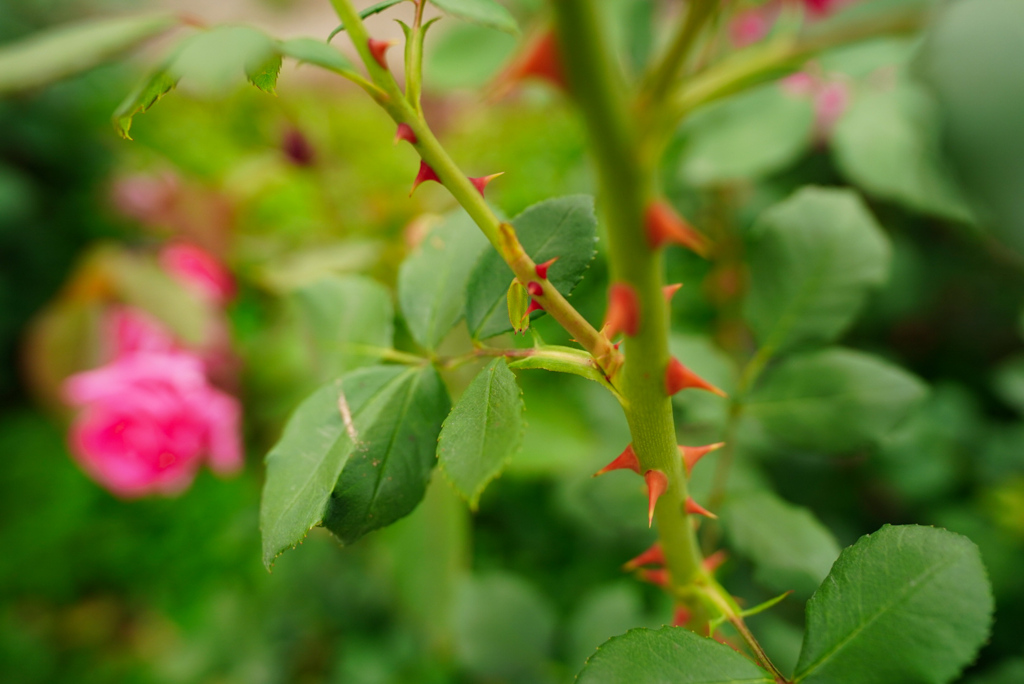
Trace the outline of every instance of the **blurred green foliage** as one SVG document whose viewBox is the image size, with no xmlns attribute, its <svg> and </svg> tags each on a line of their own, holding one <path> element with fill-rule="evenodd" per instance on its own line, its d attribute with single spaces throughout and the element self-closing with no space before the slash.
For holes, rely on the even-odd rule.
<svg viewBox="0 0 1024 684">
<path fill-rule="evenodd" d="M 352 316 L 362 344 L 394 339 L 397 349 L 415 350 L 418 333 L 380 313 L 424 214 L 445 214 L 453 205 L 441 188 L 426 186 L 406 200 L 417 158 L 408 148 L 391 146 L 391 122 L 355 90 L 329 87 L 306 66 L 283 72 L 276 98 L 250 90 L 211 102 L 177 92 L 135 123 L 133 145 L 115 139 L 108 118 L 130 85 L 121 68 L 107 68 L 47 89 L 0 101 L 0 502 L 0 657 L 4 682 L 335 682 L 349 684 L 568 681 L 598 644 L 628 628 L 670 622 L 671 605 L 659 590 L 619 576 L 622 562 L 650 545 L 642 488 L 626 477 L 589 478 L 630 439 L 614 401 L 599 385 L 579 378 L 520 371 L 527 421 L 522 451 L 485 493 L 474 516 L 437 475 L 415 514 L 344 549 L 319 529 L 266 573 L 260 564 L 258 514 L 263 455 L 277 438 L 287 415 L 312 388 L 348 365 L 330 352 L 338 337 L 322 334 L 338 281 L 357 282 L 378 305 Z M 766 370 L 761 397 L 792 397 L 837 374 L 877 389 L 871 373 L 886 375 L 886 395 L 816 402 L 815 413 L 757 414 L 737 427 L 737 452 L 723 502 L 723 526 L 709 531 L 733 553 L 722 574 L 730 589 L 754 605 L 789 587 L 801 594 L 749 622 L 774 659 L 789 672 L 796 666 L 805 599 L 843 547 L 886 523 L 921 523 L 961 532 L 979 545 L 993 584 L 998 612 L 992 637 L 966 682 L 1007 684 L 1021 679 L 1020 636 L 1024 627 L 1024 392 L 1022 388 L 1024 269 L 1015 251 L 1022 231 L 1011 178 L 993 177 L 992 168 L 1018 169 L 1019 108 L 1008 85 L 978 77 L 988 63 L 1018 63 L 1019 41 L 992 39 L 1016 9 L 996 0 L 968 0 L 952 13 L 920 54 L 911 41 L 879 41 L 825 55 L 817 67 L 849 84 L 852 100 L 829 139 L 814 136 L 810 102 L 793 98 L 773 84 L 709 108 L 681 128 L 664 163 L 663 183 L 672 200 L 723 246 L 725 267 L 673 252 L 667 272 L 686 285 L 673 301 L 676 352 L 706 378 L 729 391 L 738 384 L 737 362 L 752 346 L 742 320 L 745 251 L 767 232 L 761 213 L 806 185 L 855 187 L 892 244 L 892 272 L 878 291 L 858 293 L 847 316 L 821 334 L 849 348 L 794 352 Z M 230 261 L 243 286 L 231 312 L 235 345 L 245 362 L 243 389 L 250 456 L 244 475 L 224 482 L 206 474 L 177 499 L 120 502 L 96 487 L 68 459 L 60 421 L 31 407 L 18 376 L 25 325 L 58 291 L 84 249 L 99 238 L 117 238 L 143 250 L 156 239 L 107 208 L 111 175 L 172 172 L 228 200 L 233 210 Z M 453 155 L 473 176 L 506 170 L 487 194 L 508 217 L 547 197 L 593 191 L 581 125 L 560 98 L 539 88 L 487 107 L 470 92 L 485 83 L 515 44 L 503 34 L 444 21 L 428 46 L 428 112 Z M 719 438 L 728 417 L 716 397 L 677 396 L 680 435 L 693 444 Z M 623 0 L 607 5 L 623 17 L 621 37 L 631 64 L 643 64 L 652 29 L 648 2 Z M 0 3 L 0 35 L 6 40 L 53 19 L 50 7 Z M 593 322 L 601 318 L 607 274 L 598 258 L 573 293 L 573 304 Z M 297 130 L 314 150 L 312 163 L 297 163 L 283 151 L 284 140 Z M 897 394 L 917 404 L 909 418 L 895 426 L 883 409 Z M 468 386 L 478 365 L 445 374 L 453 398 Z M 565 333 L 543 317 L 533 324 L 547 343 L 567 343 Z M 695 492 L 715 492 L 714 468 L 695 471 Z M 461 325 L 439 347 L 466 345 L 468 333 Z M 977 30 L 986 49 L 970 62 L 955 61 L 978 45 Z M 955 155 L 943 161 L 943 125 Z M 931 89 L 912 79 L 911 56 Z M 529 2 L 508 4 L 527 17 Z M 870 417 L 850 427 L 857 410 Z"/>
</svg>

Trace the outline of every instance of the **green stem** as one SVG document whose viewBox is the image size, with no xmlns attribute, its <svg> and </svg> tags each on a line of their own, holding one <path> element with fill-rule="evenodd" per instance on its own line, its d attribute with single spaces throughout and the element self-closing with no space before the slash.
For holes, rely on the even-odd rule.
<svg viewBox="0 0 1024 684">
<path fill-rule="evenodd" d="M 651 73 L 645 95 L 641 98 L 642 108 L 649 106 L 657 107 L 661 101 L 672 88 L 684 67 L 694 45 L 704 25 L 717 8 L 718 0 L 694 0 L 687 5 L 685 20 L 680 23 L 664 57 Z"/>
<path fill-rule="evenodd" d="M 591 325 L 548 280 L 538 278 L 533 260 L 528 256 L 518 240 L 513 225 L 500 221 L 477 189 L 446 152 L 431 130 L 421 113 L 406 100 L 390 72 L 375 61 L 368 49 L 369 36 L 350 0 L 330 0 L 345 26 L 374 84 L 383 90 L 386 96 L 377 100 L 397 124 L 405 123 L 412 129 L 417 139 L 414 147 L 424 161 L 431 167 L 442 183 L 477 225 L 522 283 L 538 282 L 544 293 L 534 297 L 555 320 L 572 335 L 577 342 L 590 353 L 607 377 L 614 378 L 622 357 L 608 339 Z"/>
<path fill-rule="evenodd" d="M 570 84 L 588 128 L 597 168 L 608 239 L 609 264 L 613 281 L 628 283 L 635 291 L 639 303 L 640 325 L 637 335 L 625 338 L 626 359 L 619 388 L 626 400 L 624 409 L 631 433 L 633 447 L 644 471 L 656 469 L 667 474 L 669 485 L 655 507 L 659 534 L 675 593 L 681 593 L 697 579 L 707 579 L 691 519 L 682 508 L 688 496 L 686 478 L 678 452 L 671 402 L 665 391 L 664 378 L 668 359 L 669 310 L 663 296 L 662 253 L 648 249 L 642 228 L 653 175 L 653 168 L 645 168 L 640 158 L 637 136 L 628 116 L 626 90 L 612 61 L 592 3 L 588 0 L 555 0 L 553 4 Z"/>
</svg>

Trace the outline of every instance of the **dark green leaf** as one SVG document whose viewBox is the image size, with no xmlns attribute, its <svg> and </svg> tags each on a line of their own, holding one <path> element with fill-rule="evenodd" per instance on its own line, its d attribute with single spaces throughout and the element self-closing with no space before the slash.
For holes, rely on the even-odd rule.
<svg viewBox="0 0 1024 684">
<path fill-rule="evenodd" d="M 756 178 L 782 169 L 795 161 L 811 142 L 814 108 L 810 98 L 790 94 L 774 83 L 713 105 L 694 114 L 679 130 L 679 138 L 673 148 L 679 150 L 679 156 L 671 163 L 680 180 L 689 185 L 707 185 L 740 179 Z"/>
<path fill-rule="evenodd" d="M 247 77 L 250 83 L 260 90 L 268 94 L 276 95 L 276 86 L 282 63 L 282 57 L 278 54 L 273 54 L 264 62 L 251 71 L 247 72 Z"/>
<path fill-rule="evenodd" d="M 825 577 L 840 552 L 840 548 L 831 532 L 807 509 L 790 504 L 768 491 L 748 491 L 738 493 L 726 500 L 721 512 L 723 527 L 736 551 L 754 562 L 757 580 L 770 590 L 781 591 L 793 590 L 804 597 L 809 596 Z"/>
<path fill-rule="evenodd" d="M 481 371 L 466 390 L 444 423 L 437 446 L 437 455 L 445 473 L 454 486 L 469 502 L 475 510 L 481 494 L 488 483 L 499 475 L 507 463 L 519 449 L 524 428 L 522 395 L 514 376 L 503 359 L 497 358 Z"/>
<path fill-rule="evenodd" d="M 553 609 L 543 595 L 522 579 L 513 575 L 495 573 L 468 579 L 459 587 L 454 608 L 455 643 L 454 648 L 457 658 L 466 669 L 486 681 L 546 682 L 539 667 L 550 655 L 556 619 Z"/>
<path fill-rule="evenodd" d="M 130 130 L 134 116 L 147 111 L 162 97 L 177 86 L 177 79 L 166 71 L 160 70 L 150 76 L 143 82 L 125 99 L 114 113 L 113 118 L 115 129 L 122 138 L 130 140 Z"/>
<path fill-rule="evenodd" d="M 144 41 L 180 24 L 180 19 L 171 14 L 160 13 L 138 16 L 90 20 L 57 27 L 0 47 L 0 94 L 39 87 L 74 74 L 85 71 L 114 58 Z"/>
<path fill-rule="evenodd" d="M 554 257 L 560 258 L 549 270 L 549 279 L 563 295 L 569 295 L 581 279 L 596 253 L 595 246 L 597 221 L 594 210 L 592 197 L 585 195 L 574 195 L 547 200 L 530 207 L 512 221 L 520 242 L 525 250 L 535 262 L 542 263 Z M 488 250 L 479 260 L 469 279 L 466 303 L 466 317 L 470 332 L 476 339 L 484 339 L 512 330 L 507 315 L 506 293 L 509 283 L 515 276 L 494 250 Z"/>
<path fill-rule="evenodd" d="M 589 660 L 576 679 L 577 684 L 711 684 L 771 683 L 775 680 L 765 671 L 729 647 L 680 627 L 665 627 L 657 630 L 634 629 L 605 643 Z"/>
<path fill-rule="evenodd" d="M 910 414 L 926 394 L 927 388 L 917 377 L 872 355 L 839 348 L 831 348 L 791 357 L 772 369 L 755 389 L 746 403 L 746 413 L 757 419 L 772 436 L 781 441 L 798 447 L 829 452 L 852 450 L 878 441 Z"/>
<path fill-rule="evenodd" d="M 323 42 L 310 38 L 296 38 L 282 41 L 278 44 L 278 48 L 283 55 L 300 61 L 318 66 L 336 72 L 351 69 L 353 65 L 342 53 L 335 48 Z"/>
<path fill-rule="evenodd" d="M 382 409 L 377 419 L 360 433 L 359 444 L 352 452 L 331 495 L 323 524 L 346 544 L 351 544 L 367 533 L 385 526 L 409 514 L 423 498 L 436 460 L 435 450 L 442 423 L 450 408 L 450 401 L 441 378 L 431 365 L 412 371 Z"/>
<path fill-rule="evenodd" d="M 888 239 L 857 195 L 850 191 L 808 187 L 764 212 L 750 231 L 750 286 L 744 312 L 760 343 L 774 352 L 796 345 L 832 340 L 845 330 L 861 307 L 869 289 L 884 282 L 888 274 L 891 250 Z"/>
<path fill-rule="evenodd" d="M 806 634 L 794 681 L 809 684 L 873 684 L 879 682 L 927 682 L 937 684 L 952 681 L 973 658 L 987 637 L 991 623 L 993 604 L 990 586 L 977 548 L 969 539 L 946 530 L 915 526 L 884 527 L 878 532 L 861 538 L 855 545 L 843 551 L 824 583 L 807 604 Z"/>
<path fill-rule="evenodd" d="M 351 275 L 328 277 L 300 289 L 295 294 L 305 325 L 318 377 L 324 382 L 355 368 L 379 362 L 380 355 L 363 347 L 388 349 L 392 346 L 394 310 L 388 290 L 374 281 L 364 277 Z"/>
<path fill-rule="evenodd" d="M 904 203 L 911 208 L 963 221 L 970 220 L 970 213 L 960 191 L 946 170 L 939 148 L 938 134 L 939 120 L 934 104 L 923 88 L 902 82 L 898 87 L 879 91 L 867 89 L 863 90 L 839 122 L 832 135 L 832 145 L 839 168 L 847 178 L 872 194 Z"/>
<path fill-rule="evenodd" d="M 461 19 L 516 35 L 519 31 L 518 26 L 512 15 L 504 7 L 494 0 L 429 0 L 429 2 L 448 14 Z"/>
<path fill-rule="evenodd" d="M 263 539 L 263 561 L 269 567 L 278 554 L 300 542 L 311 528 L 325 521 L 328 513 L 344 535 L 371 529 L 380 521 L 359 520 L 359 514 L 370 515 L 376 512 L 391 518 L 404 509 L 406 514 L 421 496 L 431 467 L 422 453 L 432 451 L 440 421 L 449 404 L 433 369 L 384 366 L 357 370 L 317 390 L 299 406 L 289 420 L 281 438 L 266 458 L 266 476 L 260 514 Z M 338 501 L 332 496 L 341 481 L 352 484 L 342 473 L 351 458 L 355 472 L 365 473 L 362 490 L 349 486 Z M 400 481 L 378 481 L 384 472 Z M 363 508 L 339 509 L 342 503 Z M 384 494 L 395 497 L 394 502 L 381 499 Z"/>
<path fill-rule="evenodd" d="M 363 19 L 381 12 L 406 0 L 383 0 L 359 12 L 360 19 Z M 345 30 L 344 24 L 339 24 L 329 35 L 327 39 L 328 43 L 337 34 Z"/>
<path fill-rule="evenodd" d="M 403 262 L 399 270 L 397 290 L 400 307 L 413 337 L 419 344 L 428 349 L 434 349 L 451 329 L 463 316 L 466 284 L 475 263 L 487 244 L 486 239 L 466 213 L 460 210 L 448 215 L 442 224 L 432 230 L 413 253 Z M 503 292 L 511 279 L 511 275 L 505 281 Z"/>
</svg>

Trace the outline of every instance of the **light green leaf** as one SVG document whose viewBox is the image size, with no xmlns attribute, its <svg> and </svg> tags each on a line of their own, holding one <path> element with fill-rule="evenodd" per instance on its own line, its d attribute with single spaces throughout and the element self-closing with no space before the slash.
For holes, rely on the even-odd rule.
<svg viewBox="0 0 1024 684">
<path fill-rule="evenodd" d="M 577 668 L 582 667 L 586 661 L 602 643 L 640 625 L 656 624 L 644 614 L 644 602 L 639 586 L 634 582 L 619 582 L 599 587 L 586 594 L 574 610 L 566 631 L 569 643 L 569 662 Z"/>
<path fill-rule="evenodd" d="M 927 387 L 920 379 L 904 370 L 869 354 L 838 348 L 829 348 L 788 358 L 766 374 L 746 402 L 746 414 L 758 420 L 768 433 L 778 440 L 797 447 L 832 453 L 852 450 L 879 441 L 910 414 L 927 393 Z"/>
<path fill-rule="evenodd" d="M 508 682 L 547 682 L 540 665 L 550 658 L 556 620 L 555 614 L 548 600 L 532 586 L 518 576 L 502 573 L 492 573 L 467 579 L 457 590 L 454 613 L 454 652 L 461 665 L 482 680 Z"/>
<path fill-rule="evenodd" d="M 974 657 L 989 633 L 994 602 L 977 546 L 967 538 L 942 529 L 913 526 L 884 526 L 880 531 L 864 537 L 841 554 L 824 583 L 807 604 L 806 634 L 794 681 L 809 684 L 873 684 L 879 682 L 925 682 L 940 684 L 953 680 Z"/>
<path fill-rule="evenodd" d="M 513 16 L 500 4 L 494 0 L 429 0 L 429 2 L 444 12 L 460 19 L 475 23 L 509 33 L 514 35 L 519 33 L 518 25 Z"/>
<path fill-rule="evenodd" d="M 666 627 L 659 629 L 635 629 L 604 643 L 589 660 L 576 679 L 577 684 L 715 684 L 771 683 L 775 680 L 765 671 L 729 647 L 680 627 Z"/>
<path fill-rule="evenodd" d="M 857 195 L 851 191 L 808 187 L 764 212 L 751 230 L 749 247 L 751 280 L 744 312 L 760 343 L 775 352 L 797 345 L 832 340 L 846 329 L 860 309 L 869 290 L 883 283 L 887 277 L 891 253 L 889 240 Z"/>
<path fill-rule="evenodd" d="M 788 94 L 777 84 L 773 83 L 699 110 L 683 125 L 673 146 L 680 153 L 671 164 L 680 180 L 688 185 L 702 186 L 742 179 L 758 178 L 780 170 L 793 163 L 810 144 L 815 110 L 811 98 Z"/>
<path fill-rule="evenodd" d="M 902 82 L 898 87 L 880 91 L 867 89 L 861 92 L 836 126 L 831 141 L 839 169 L 849 179 L 873 195 L 898 201 L 913 209 L 962 221 L 970 221 L 971 215 L 963 195 L 947 171 L 940 153 L 938 135 L 939 122 L 936 107 L 922 87 Z"/>
<path fill-rule="evenodd" d="M 389 522 L 410 511 L 422 495 L 431 466 L 423 454 L 431 451 L 448 402 L 434 370 L 385 366 L 356 370 L 316 391 L 299 406 L 288 421 L 282 437 L 266 457 L 267 469 L 260 514 L 264 563 L 269 567 L 277 555 L 300 542 L 311 528 L 325 521 L 328 515 L 337 532 L 349 541 L 381 522 L 359 518 L 377 513 Z M 352 471 L 365 476 L 361 489 L 349 485 L 335 497 L 338 485 L 351 479 L 342 475 L 351 457 L 354 461 Z M 384 479 L 390 476 L 401 480 L 397 482 Z"/>
<path fill-rule="evenodd" d="M 245 26 L 218 26 L 195 34 L 184 40 L 170 60 L 169 70 L 172 75 L 205 94 L 218 95 L 235 86 L 241 79 L 256 74 L 271 61 L 277 51 L 274 41 L 261 31 Z"/>
<path fill-rule="evenodd" d="M 596 254 L 595 244 L 597 223 L 592 197 L 585 195 L 573 195 L 543 201 L 530 207 L 512 220 L 519 240 L 527 254 L 538 264 L 556 257 L 560 259 L 550 267 L 548 278 L 563 295 L 569 295 L 578 283 Z M 476 339 L 483 339 L 512 330 L 508 320 L 506 298 L 508 284 L 515 276 L 495 250 L 487 250 L 479 260 L 472 272 L 467 286 L 466 317 L 470 332 Z"/>
<path fill-rule="evenodd" d="M 429 365 L 412 372 L 382 409 L 377 419 L 360 433 L 358 446 L 348 459 L 331 495 L 323 523 L 330 530 L 346 545 L 411 513 L 424 496 L 435 462 L 435 448 L 442 423 L 451 406 L 447 392 L 436 370 Z"/>
<path fill-rule="evenodd" d="M 300 61 L 318 66 L 336 72 L 352 69 L 352 63 L 337 49 L 321 41 L 310 38 L 296 38 L 279 42 L 277 47 L 283 55 Z"/>
<path fill-rule="evenodd" d="M 613 392 L 618 397 L 618 393 L 613 387 L 598 368 L 594 359 L 588 352 L 578 349 L 556 345 L 547 345 L 530 350 L 530 355 L 515 360 L 509 363 L 509 369 L 540 369 L 576 375 L 597 382 Z"/>
<path fill-rule="evenodd" d="M 247 78 L 251 84 L 263 92 L 276 96 L 276 86 L 282 63 L 281 55 L 276 53 L 269 56 L 264 62 L 253 69 L 247 71 Z"/>
<path fill-rule="evenodd" d="M 137 86 L 118 107 L 113 116 L 114 128 L 122 138 L 131 140 L 130 130 L 134 116 L 147 111 L 161 98 L 176 87 L 178 79 L 164 70 L 158 70 Z"/>
<path fill-rule="evenodd" d="M 723 520 L 723 528 L 729 536 L 731 547 L 755 563 L 755 578 L 768 589 L 779 591 L 792 590 L 805 598 L 810 595 L 825 577 L 840 552 L 840 548 L 831 532 L 807 509 L 790 504 L 768 491 L 747 491 L 738 493 L 726 500 L 720 514 Z"/>
<path fill-rule="evenodd" d="M 430 43 L 425 58 L 424 76 L 426 85 L 431 89 L 445 91 L 460 89 L 479 91 L 484 88 L 507 62 L 516 49 L 519 41 L 511 35 L 498 33 L 484 27 L 472 24 L 455 24 L 444 28 Z"/>
<path fill-rule="evenodd" d="M 135 16 L 90 20 L 56 27 L 0 47 L 0 94 L 35 88 L 90 69 L 114 58 L 144 41 L 180 24 L 180 19 L 172 14 L 161 13 Z"/>
<path fill-rule="evenodd" d="M 444 423 L 437 446 L 437 455 L 444 472 L 454 486 L 469 502 L 471 508 L 476 509 L 481 494 L 489 482 L 498 476 L 520 447 L 524 427 L 522 394 L 512 373 L 502 358 L 497 358 L 481 371 L 466 390 Z"/>
<path fill-rule="evenodd" d="M 466 283 L 477 259 L 487 245 L 486 239 L 466 213 L 460 210 L 446 216 L 442 224 L 432 230 L 413 253 L 403 262 L 399 270 L 397 290 L 400 307 L 413 337 L 419 344 L 428 349 L 434 349 L 463 315 Z"/>
<path fill-rule="evenodd" d="M 355 368 L 380 362 L 380 355 L 373 353 L 373 348 L 390 349 L 393 341 L 394 313 L 390 295 L 387 289 L 373 280 L 360 276 L 351 275 L 328 277 L 299 289 L 294 295 L 304 323 L 318 378 L 324 382 Z"/>
</svg>

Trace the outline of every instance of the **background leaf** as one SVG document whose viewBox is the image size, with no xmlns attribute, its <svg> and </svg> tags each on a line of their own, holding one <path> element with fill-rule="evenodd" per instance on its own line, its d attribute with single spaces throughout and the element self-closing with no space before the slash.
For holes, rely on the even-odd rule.
<svg viewBox="0 0 1024 684">
<path fill-rule="evenodd" d="M 410 513 L 423 498 L 434 465 L 437 439 L 442 423 L 450 408 L 447 392 L 436 370 L 428 365 L 404 375 L 399 388 L 389 397 L 374 421 L 366 425 L 359 433 L 359 443 L 348 459 L 331 495 L 323 524 L 347 545 L 371 531 L 384 527 Z"/>
<path fill-rule="evenodd" d="M 353 371 L 340 380 L 323 386 L 301 403 L 290 418 L 280 439 L 266 457 L 266 475 L 260 512 L 260 526 L 263 537 L 263 562 L 269 567 L 277 555 L 300 542 L 310 529 L 323 521 L 331 494 L 352 452 L 390 404 L 392 398 L 408 384 L 416 371 L 395 366 L 383 366 Z M 339 407 L 342 394 L 351 417 L 351 422 L 347 427 Z"/>
<path fill-rule="evenodd" d="M 450 214 L 424 238 L 420 245 L 400 266 L 398 278 L 398 300 L 412 337 L 422 346 L 434 350 L 451 328 L 463 317 L 466 283 L 477 259 L 487 246 L 487 241 L 467 213 L 460 210 Z"/>
<path fill-rule="evenodd" d="M 596 254 L 595 246 L 597 221 L 592 197 L 585 195 L 573 195 L 544 201 L 530 207 L 512 220 L 522 246 L 535 262 L 541 263 L 555 257 L 560 259 L 549 269 L 549 279 L 563 295 L 569 295 L 579 282 Z M 508 319 L 506 297 L 509 284 L 515 276 L 495 250 L 487 250 L 479 260 L 470 276 L 467 289 L 466 312 L 467 323 L 474 338 L 484 339 L 512 330 Z"/>
<path fill-rule="evenodd" d="M 278 47 L 282 55 L 307 63 L 315 65 L 336 72 L 352 68 L 351 62 L 337 49 L 321 41 L 311 38 L 300 37 L 279 42 Z"/>
<path fill-rule="evenodd" d="M 793 591 L 806 599 L 825 577 L 840 552 L 840 547 L 832 534 L 808 509 L 790 504 L 769 491 L 741 491 L 725 500 L 721 513 L 723 527 L 734 549 L 755 563 L 755 578 L 767 588 L 774 591 Z"/>
<path fill-rule="evenodd" d="M 23 40 L 0 47 L 0 94 L 35 88 L 92 68 L 112 59 L 143 42 L 180 24 L 180 20 L 171 14 L 160 13 L 139 16 L 111 18 L 85 21 L 61 26 L 30 36 Z"/>
<path fill-rule="evenodd" d="M 977 547 L 967 538 L 945 530 L 915 526 L 884 526 L 880 531 L 864 537 L 842 553 L 825 582 L 808 603 L 806 634 L 794 681 L 809 684 L 896 682 L 951 682 L 970 661 L 988 636 L 993 610 L 991 591 Z"/>
<path fill-rule="evenodd" d="M 131 139 L 129 132 L 135 115 L 148 111 L 157 101 L 176 87 L 178 79 L 162 69 L 150 75 L 132 91 L 119 106 L 113 115 L 113 119 L 116 132 L 124 139 Z"/>
<path fill-rule="evenodd" d="M 882 284 L 887 277 L 891 250 L 888 239 L 857 195 L 851 191 L 808 187 L 798 191 L 788 199 L 764 212 L 750 232 L 750 286 L 744 312 L 760 343 L 776 351 L 804 343 L 829 341 L 842 333 L 861 307 L 869 288 Z"/>
<path fill-rule="evenodd" d="M 775 680 L 765 671 L 731 648 L 684 628 L 664 627 L 658 630 L 634 629 L 605 643 L 589 660 L 577 677 L 578 684 L 678 684 L 771 683 Z"/>
<path fill-rule="evenodd" d="M 910 414 L 926 394 L 927 388 L 918 378 L 900 368 L 868 354 L 839 348 L 830 348 L 788 358 L 766 374 L 746 401 L 746 413 L 759 421 L 772 436 L 784 443 L 799 447 L 827 452 L 847 451 L 878 441 Z"/>
<path fill-rule="evenodd" d="M 522 394 L 513 375 L 502 358 L 496 358 L 476 376 L 445 421 L 438 441 L 437 454 L 445 473 L 454 486 L 469 502 L 475 510 L 480 496 L 487 484 L 499 474 L 520 446 L 524 426 Z"/>
<path fill-rule="evenodd" d="M 514 35 L 519 33 L 518 26 L 513 16 L 504 7 L 494 0 L 429 0 L 429 2 L 446 13 L 461 19 L 509 33 Z"/>
<path fill-rule="evenodd" d="M 350 275 L 325 278 L 296 291 L 294 295 L 305 326 L 306 335 L 312 354 L 318 377 L 321 381 L 327 381 L 355 368 L 379 362 L 380 356 L 359 349 L 361 345 L 389 349 L 392 345 L 394 326 L 394 312 L 389 291 L 382 285 L 366 277 Z"/>
</svg>

